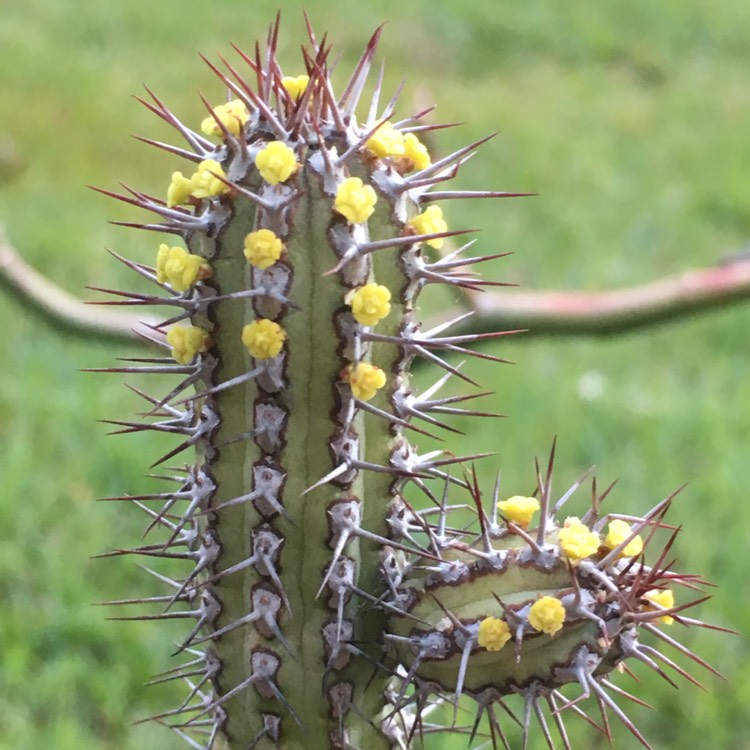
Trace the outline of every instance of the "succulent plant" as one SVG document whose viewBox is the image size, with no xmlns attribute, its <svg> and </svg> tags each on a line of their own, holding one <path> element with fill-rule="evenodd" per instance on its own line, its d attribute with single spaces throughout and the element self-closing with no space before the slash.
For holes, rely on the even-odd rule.
<svg viewBox="0 0 750 750">
<path fill-rule="evenodd" d="M 562 717 L 585 714 L 583 698 L 598 704 L 607 733 L 607 713 L 615 714 L 644 746 L 649 745 L 619 705 L 636 698 L 611 682 L 630 660 L 640 661 L 671 683 L 667 668 L 694 679 L 659 649 L 668 647 L 711 669 L 669 633 L 669 624 L 705 625 L 683 614 L 695 601 L 675 602 L 673 590 L 695 591 L 701 579 L 670 570 L 669 551 L 677 531 L 663 522 L 671 496 L 641 517 L 601 508 L 606 495 L 593 481 L 591 506 L 582 518 L 564 517 L 563 506 L 585 477 L 558 498 L 552 497 L 552 466 L 538 469 L 534 496 L 500 499 L 499 485 L 481 490 L 472 463 L 480 458 L 443 450 L 420 453 L 415 440 L 440 431 L 461 439 L 445 420 L 452 415 L 493 416 L 472 407 L 480 392 L 439 395 L 448 379 L 470 380 L 455 357 L 497 358 L 468 346 L 506 333 L 451 336 L 448 324 L 423 331 L 416 298 L 428 283 L 481 290 L 486 284 L 473 270 L 490 257 L 469 257 L 469 243 L 442 253 L 447 240 L 464 234 L 447 226 L 439 203 L 452 199 L 509 197 L 518 193 L 458 191 L 444 188 L 482 140 L 439 159 L 428 153 L 424 112 L 394 121 L 396 96 L 381 107 L 381 76 L 361 119 L 357 118 L 381 30 L 374 34 L 340 93 L 335 93 L 330 74 L 330 45 L 311 31 L 297 77 L 284 75 L 277 59 L 278 19 L 253 55 L 235 48 L 245 72 L 223 59 L 226 73 L 208 62 L 230 95 L 224 104 L 210 105 L 199 130 L 184 124 L 152 93 L 143 103 L 181 135 L 188 147 L 142 139 L 189 162 L 173 173 L 163 198 L 137 192 L 114 196 L 157 215 L 157 222 L 131 225 L 178 238 L 155 248 L 155 265 L 119 259 L 158 288 L 153 294 L 117 292 L 120 304 L 167 306 L 173 313 L 152 335 L 163 354 L 108 371 L 180 375 L 166 394 L 139 393 L 149 405 L 145 422 L 114 422 L 122 431 L 152 430 L 177 436 L 179 443 L 155 464 L 187 459 L 170 473 L 167 491 L 119 498 L 147 514 L 147 538 L 140 546 L 110 552 L 185 562 L 184 578 L 148 568 L 165 586 L 165 595 L 112 603 L 160 608 L 124 619 L 185 619 L 193 622 L 176 652 L 182 660 L 158 679 L 185 681 L 188 692 L 182 704 L 155 717 L 198 749 L 408 748 L 435 732 L 464 732 L 475 746 L 509 747 L 507 722 L 521 725 L 525 745 L 534 718 L 550 748 L 571 747 Z M 415 359 L 439 371 L 434 385 L 419 392 L 410 379 Z M 460 698 L 475 708 L 469 723 L 457 721 Z"/>
</svg>

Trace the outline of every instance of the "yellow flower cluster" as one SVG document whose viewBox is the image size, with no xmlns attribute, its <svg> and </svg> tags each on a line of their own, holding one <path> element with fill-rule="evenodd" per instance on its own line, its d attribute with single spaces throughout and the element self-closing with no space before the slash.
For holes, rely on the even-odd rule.
<svg viewBox="0 0 750 750">
<path fill-rule="evenodd" d="M 560 600 L 552 596 L 542 596 L 533 603 L 529 610 L 528 619 L 529 625 L 537 631 L 553 636 L 562 628 L 566 618 L 565 608 Z M 479 623 L 478 638 L 478 645 L 489 651 L 499 651 L 511 638 L 511 632 L 509 626 L 504 620 L 494 617 L 486 617 Z"/>
<path fill-rule="evenodd" d="M 271 185 L 276 185 L 285 181 L 299 169 L 293 149 L 281 141 L 271 141 L 257 153 L 255 160 L 255 164 L 263 179 Z"/>
<path fill-rule="evenodd" d="M 566 615 L 565 610 L 560 600 L 551 596 L 543 596 L 536 601 L 531 607 L 529 613 L 529 624 L 537 631 L 546 633 L 552 636 L 562 628 Z"/>
<path fill-rule="evenodd" d="M 377 199 L 375 191 L 371 186 L 365 185 L 361 179 L 356 177 L 351 177 L 343 180 L 338 188 L 334 205 L 336 211 L 344 216 L 350 224 L 356 224 L 364 222 L 372 215 Z"/>
<path fill-rule="evenodd" d="M 644 593 L 643 598 L 659 606 L 657 607 L 646 607 L 647 611 L 654 611 L 660 609 L 670 609 L 675 606 L 674 595 L 670 589 L 654 589 Z M 674 621 L 673 617 L 668 614 L 658 618 L 658 621 L 670 626 Z"/>
<path fill-rule="evenodd" d="M 600 545 L 600 538 L 576 517 L 568 517 L 559 532 L 560 547 L 567 558 L 574 562 L 588 557 L 596 552 Z"/>
<path fill-rule="evenodd" d="M 201 131 L 207 135 L 221 136 L 223 133 L 217 122 L 217 119 L 233 135 L 238 136 L 242 130 L 242 128 L 249 118 L 249 113 L 245 104 L 241 100 L 237 99 L 215 107 L 212 111 L 214 116 L 210 116 L 204 119 L 201 124 Z"/>
<path fill-rule="evenodd" d="M 392 125 L 390 121 L 385 121 L 377 130 L 366 142 L 366 148 L 379 158 L 392 157 L 402 157 L 405 153 L 404 135 Z"/>
<path fill-rule="evenodd" d="M 382 369 L 365 362 L 361 362 L 349 370 L 348 379 L 354 397 L 362 401 L 368 401 L 386 384 L 386 375 Z"/>
<path fill-rule="evenodd" d="M 507 642 L 511 637 L 510 628 L 504 620 L 493 617 L 487 617 L 480 622 L 478 633 L 478 642 L 479 646 L 489 651 L 499 651 Z"/>
<path fill-rule="evenodd" d="M 168 207 L 185 204 L 192 195 L 193 189 L 193 184 L 191 179 L 185 176 L 179 171 L 175 171 L 172 175 L 170 184 L 167 193 L 167 203 Z"/>
<path fill-rule="evenodd" d="M 309 75 L 303 74 L 295 77 L 289 76 L 283 77 L 281 82 L 283 87 L 294 101 L 298 100 L 302 95 L 307 87 L 309 82 Z"/>
<path fill-rule="evenodd" d="M 347 295 L 346 300 L 347 304 L 351 306 L 353 315 L 359 324 L 367 326 L 373 326 L 389 315 L 391 308 L 390 304 L 391 294 L 387 287 L 373 283 L 369 283 L 355 290 Z"/>
<path fill-rule="evenodd" d="M 156 264 L 157 281 L 162 284 L 167 283 L 177 292 L 184 292 L 193 286 L 199 278 L 205 277 L 210 270 L 208 265 L 202 257 L 188 253 L 185 249 L 178 246 L 170 247 L 166 244 L 161 244 L 157 253 Z"/>
<path fill-rule="evenodd" d="M 201 198 L 206 198 L 228 193 L 230 188 L 225 181 L 227 177 L 219 162 L 212 160 L 204 160 L 199 164 L 198 168 L 190 178 L 186 177 L 179 170 L 173 173 L 167 193 L 167 204 L 169 208 L 186 203 L 190 197 Z"/>
<path fill-rule="evenodd" d="M 412 133 L 406 133 L 404 136 L 404 157 L 412 163 L 413 169 L 420 170 L 424 169 L 431 165 L 431 159 L 428 151 L 425 145 L 421 142 L 417 136 Z M 411 171 L 410 168 L 405 171 Z"/>
<path fill-rule="evenodd" d="M 201 328 L 192 326 L 173 326 L 167 333 L 166 339 L 168 344 L 172 347 L 171 354 L 174 359 L 180 364 L 187 365 L 195 358 L 197 354 L 206 350 L 209 342 L 209 336 L 207 332 Z"/>
<path fill-rule="evenodd" d="M 447 232 L 447 224 L 443 218 L 442 209 L 436 205 L 430 205 L 424 212 L 409 220 L 408 225 L 412 227 L 417 234 L 431 234 Z M 444 245 L 444 238 L 435 238 L 427 241 L 428 245 L 434 248 L 439 249 Z"/>
<path fill-rule="evenodd" d="M 220 164 L 214 160 L 205 160 L 200 163 L 197 171 L 191 179 L 194 188 L 192 195 L 197 198 L 207 198 L 227 193 L 230 187 L 224 182 L 227 178 Z"/>
<path fill-rule="evenodd" d="M 251 356 L 256 359 L 261 360 L 272 358 L 278 356 L 282 349 L 287 334 L 280 325 L 268 319 L 258 319 L 244 326 L 241 335 L 242 341 Z"/>
<path fill-rule="evenodd" d="M 535 512 L 540 509 L 540 503 L 536 498 L 519 496 L 514 496 L 502 501 L 497 502 L 497 508 L 506 520 L 512 522 L 520 527 L 524 529 L 528 527 Z"/>
<path fill-rule="evenodd" d="M 261 229 L 247 234 L 244 240 L 244 254 L 248 261 L 256 268 L 263 270 L 274 264 L 280 257 L 284 248 L 283 243 L 272 230 L 266 229 Z"/>
<path fill-rule="evenodd" d="M 373 154 L 381 159 L 389 157 L 397 160 L 397 169 L 401 173 L 424 169 L 431 164 L 430 156 L 426 147 L 415 134 L 411 133 L 404 134 L 395 128 L 390 121 L 383 122 L 374 134 L 367 140 L 365 146 Z"/>
<path fill-rule="evenodd" d="M 629 524 L 623 520 L 615 519 L 608 524 L 608 532 L 603 543 L 607 549 L 612 550 L 628 538 L 631 533 L 631 528 Z M 643 542 L 641 536 L 637 535 L 628 543 L 620 553 L 619 556 L 633 557 L 639 555 L 643 549 Z"/>
</svg>

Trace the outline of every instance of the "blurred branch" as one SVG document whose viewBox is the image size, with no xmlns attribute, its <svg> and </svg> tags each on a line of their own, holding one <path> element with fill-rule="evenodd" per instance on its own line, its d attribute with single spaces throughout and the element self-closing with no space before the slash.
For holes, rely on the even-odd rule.
<svg viewBox="0 0 750 750">
<path fill-rule="evenodd" d="M 597 293 L 582 292 L 506 290 L 501 293 L 466 291 L 465 306 L 447 311 L 440 318 L 458 317 L 468 311 L 475 312 L 452 327 L 451 335 L 479 333 L 510 329 L 526 329 L 529 335 L 558 335 L 601 336 L 627 332 L 729 306 L 750 298 L 750 259 L 742 255 L 737 259 L 714 267 L 690 270 L 640 286 Z M 141 335 L 159 322 L 157 318 L 93 308 L 66 292 L 26 264 L 0 233 L 0 287 L 8 291 L 25 307 L 40 315 L 52 326 L 76 335 L 148 344 Z M 428 328 L 439 321 L 427 321 Z"/>
<path fill-rule="evenodd" d="M 158 318 L 113 312 L 90 306 L 68 293 L 26 264 L 0 231 L 0 289 L 6 290 L 23 306 L 38 314 L 52 326 L 65 332 L 85 337 L 95 337 L 100 339 L 136 341 L 145 343 L 140 334 L 149 331 L 148 326 L 159 323 Z"/>
<path fill-rule="evenodd" d="M 547 290 L 531 291 L 512 290 L 499 293 L 468 291 L 466 306 L 445 313 L 445 320 L 451 314 L 455 317 L 468 309 L 474 311 L 473 315 L 452 327 L 451 334 L 481 333 L 507 329 L 525 329 L 528 335 L 555 335 L 604 336 L 628 332 L 722 308 L 750 299 L 750 258 L 741 254 L 734 260 L 712 267 L 689 270 L 639 286 L 601 292 Z"/>
</svg>

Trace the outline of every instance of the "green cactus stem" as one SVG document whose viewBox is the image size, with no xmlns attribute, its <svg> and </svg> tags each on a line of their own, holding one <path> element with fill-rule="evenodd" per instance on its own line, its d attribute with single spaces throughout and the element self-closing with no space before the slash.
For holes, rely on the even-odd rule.
<svg viewBox="0 0 750 750">
<path fill-rule="evenodd" d="M 153 94 L 143 104 L 182 135 L 187 148 L 142 139 L 188 162 L 168 180 L 163 199 L 132 190 L 116 197 L 156 215 L 156 222 L 134 225 L 178 238 L 154 248 L 155 266 L 120 259 L 159 289 L 153 294 L 117 292 L 120 304 L 168 306 L 172 314 L 153 333 L 165 356 L 134 360 L 116 372 L 179 374 L 180 382 L 164 394 L 149 396 L 146 422 L 116 422 L 122 431 L 153 430 L 178 436 L 179 443 L 155 464 L 184 459 L 168 492 L 119 497 L 147 514 L 146 543 L 114 552 L 185 562 L 181 580 L 153 571 L 166 588 L 163 596 L 117 603 L 161 608 L 124 619 L 185 619 L 192 622 L 177 652 L 180 663 L 159 679 L 186 681 L 189 693 L 181 705 L 154 718 L 203 750 L 410 748 L 421 733 L 463 731 L 475 742 L 510 747 L 497 710 L 519 699 L 524 738 L 534 716 L 551 748 L 553 728 L 569 749 L 562 714 L 585 714 L 578 702 L 587 697 L 618 717 L 645 746 L 647 742 L 612 697 L 638 699 L 613 686 L 610 673 L 629 658 L 643 662 L 671 683 L 666 667 L 687 674 L 653 646 L 640 643 L 643 634 L 704 664 L 666 632 L 668 622 L 703 625 L 683 614 L 694 602 L 674 604 L 673 588 L 696 588 L 699 578 L 671 572 L 666 561 L 671 540 L 646 563 L 645 556 L 657 547 L 670 497 L 643 517 L 599 512 L 603 496 L 594 491 L 591 508 L 581 520 L 559 514 L 575 486 L 554 501 L 550 473 L 539 473 L 535 497 L 500 500 L 497 487 L 486 501 L 469 466 L 476 457 L 447 450 L 421 453 L 413 441 L 418 435 L 456 432 L 443 420 L 454 414 L 493 416 L 473 409 L 473 395 L 441 396 L 438 391 L 450 377 L 469 381 L 449 354 L 497 359 L 466 346 L 505 333 L 453 336 L 448 326 L 422 331 L 415 301 L 425 284 L 481 288 L 485 284 L 472 269 L 488 257 L 465 257 L 468 244 L 441 256 L 444 240 L 464 234 L 447 226 L 439 201 L 476 197 L 509 197 L 519 193 L 443 189 L 481 141 L 437 160 L 420 140 L 435 127 L 422 123 L 425 112 L 395 121 L 395 98 L 381 106 L 379 81 L 368 105 L 360 107 L 380 32 L 375 33 L 339 94 L 329 78 L 330 46 L 311 31 L 298 76 L 284 76 L 277 59 L 278 20 L 252 56 L 236 49 L 243 72 L 224 60 L 226 73 L 208 63 L 229 93 L 227 103 L 207 107 L 199 132 L 184 124 Z M 474 700 L 477 722 L 426 725 L 434 706 L 463 696 Z M 410 381 L 410 365 L 419 357 L 440 370 L 434 385 L 419 393 Z M 467 527 L 456 506 L 470 507 L 475 522 Z M 579 697 L 560 692 L 568 684 L 579 686 Z"/>
</svg>

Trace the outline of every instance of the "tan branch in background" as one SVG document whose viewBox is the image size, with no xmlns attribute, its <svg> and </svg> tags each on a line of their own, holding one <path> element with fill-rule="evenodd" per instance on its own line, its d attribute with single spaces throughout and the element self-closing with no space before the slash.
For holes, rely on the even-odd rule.
<svg viewBox="0 0 750 750">
<path fill-rule="evenodd" d="M 526 329 L 529 335 L 556 335 L 602 336 L 627 332 L 721 308 L 750 299 L 750 259 L 740 259 L 710 268 L 690 270 L 640 286 L 596 293 L 557 290 L 541 291 L 466 292 L 466 307 L 445 312 L 444 318 L 456 317 L 471 309 L 475 313 L 452 328 L 452 335 L 479 333 L 509 329 Z M 0 234 L 0 286 L 15 296 L 22 305 L 40 315 L 51 325 L 72 334 L 115 340 L 136 341 L 147 346 L 143 334 L 154 335 L 149 326 L 158 325 L 157 317 L 117 312 L 88 305 L 65 291 L 30 267 Z M 439 321 L 428 321 L 428 327 Z"/>
<path fill-rule="evenodd" d="M 87 304 L 65 291 L 25 263 L 19 255 L 0 232 L 0 288 L 8 291 L 25 307 L 40 315 L 50 325 L 63 331 L 83 337 L 118 340 L 137 341 L 146 344 L 143 335 L 154 336 L 149 326 L 158 325 L 159 319 L 153 316 L 141 315 L 136 316 L 128 313 L 116 312 Z"/>
<path fill-rule="evenodd" d="M 511 290 L 500 293 L 488 292 L 467 292 L 467 308 L 476 313 L 452 328 L 452 335 L 522 328 L 528 331 L 528 335 L 555 335 L 604 336 L 624 333 L 726 307 L 750 299 L 750 259 L 739 255 L 737 260 L 712 267 L 689 270 L 639 286 L 601 292 L 546 290 L 533 291 Z M 458 309 L 453 312 L 458 315 L 462 310 Z"/>
</svg>

